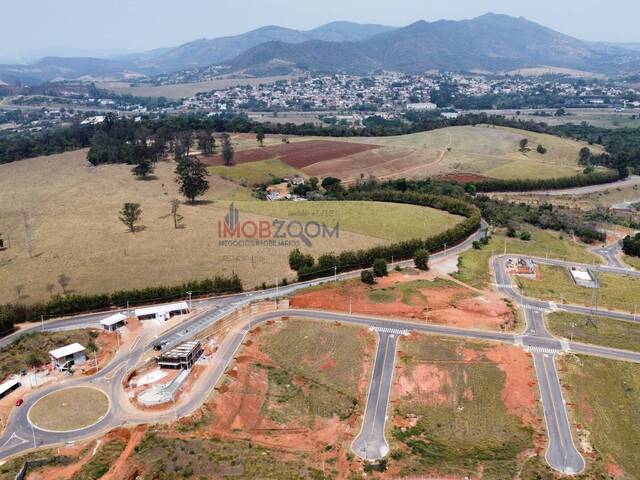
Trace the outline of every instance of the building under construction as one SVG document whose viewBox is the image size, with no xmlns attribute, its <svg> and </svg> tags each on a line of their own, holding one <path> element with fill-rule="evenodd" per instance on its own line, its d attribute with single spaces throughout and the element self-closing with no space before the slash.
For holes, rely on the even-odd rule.
<svg viewBox="0 0 640 480">
<path fill-rule="evenodd" d="M 176 369 L 190 369 L 200 357 L 203 352 L 203 347 L 199 341 L 191 341 L 182 344 L 161 354 L 157 359 L 157 363 L 161 368 Z"/>
</svg>

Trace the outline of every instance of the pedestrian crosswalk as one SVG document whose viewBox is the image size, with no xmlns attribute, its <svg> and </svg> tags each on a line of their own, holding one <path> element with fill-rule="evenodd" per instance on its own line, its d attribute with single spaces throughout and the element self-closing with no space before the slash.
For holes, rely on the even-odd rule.
<svg viewBox="0 0 640 480">
<path fill-rule="evenodd" d="M 547 347 L 535 346 L 526 346 L 525 349 L 530 352 L 535 353 L 556 354 L 560 352 L 560 350 L 558 349 L 551 348 Z"/>
<path fill-rule="evenodd" d="M 523 309 L 524 308 L 526 310 L 544 313 L 548 313 L 550 309 L 543 307 L 528 305 L 524 305 Z"/>
<path fill-rule="evenodd" d="M 370 330 L 376 331 L 380 333 L 385 333 L 397 335 L 401 336 L 405 336 L 410 334 L 410 331 L 405 329 L 398 329 L 383 327 L 374 327 Z"/>
</svg>

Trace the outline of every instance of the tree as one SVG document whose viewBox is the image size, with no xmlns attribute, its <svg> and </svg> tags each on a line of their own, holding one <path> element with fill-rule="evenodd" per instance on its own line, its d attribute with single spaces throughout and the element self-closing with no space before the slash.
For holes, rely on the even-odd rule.
<svg viewBox="0 0 640 480">
<path fill-rule="evenodd" d="M 125 203 L 123 207 L 119 213 L 120 213 L 119 219 L 126 225 L 131 233 L 135 233 L 137 227 L 136 225 L 140 219 L 142 214 L 142 211 L 139 203 Z"/>
<path fill-rule="evenodd" d="M 198 143 L 198 147 L 203 154 L 211 154 L 215 152 L 216 145 L 215 144 L 215 139 L 212 135 L 212 132 L 207 130 L 199 130 L 196 135 Z"/>
<path fill-rule="evenodd" d="M 579 152 L 579 163 L 582 165 L 588 165 L 591 161 L 592 155 L 591 150 L 587 147 L 582 147 Z"/>
<path fill-rule="evenodd" d="M 361 281 L 366 284 L 371 285 L 375 284 L 376 283 L 375 278 L 372 271 L 370 270 L 365 270 L 361 271 Z"/>
<path fill-rule="evenodd" d="M 184 217 L 178 213 L 180 202 L 178 199 L 173 199 L 170 201 L 171 209 L 171 215 L 173 219 L 174 223 L 174 229 L 178 229 Z"/>
<path fill-rule="evenodd" d="M 195 157 L 187 156 L 178 161 L 175 172 L 177 176 L 176 180 L 179 184 L 179 190 L 191 203 L 195 203 L 195 198 L 205 193 L 209 188 L 209 183 L 207 179 L 208 173 L 206 166 Z"/>
<path fill-rule="evenodd" d="M 421 270 L 428 271 L 429 269 L 428 263 L 429 261 L 429 254 L 427 250 L 423 249 L 420 249 L 415 252 L 414 257 L 415 267 Z"/>
<path fill-rule="evenodd" d="M 524 241 L 530 241 L 532 236 L 531 237 L 531 233 L 527 231 L 523 231 L 520 235 L 520 239 Z"/>
<path fill-rule="evenodd" d="M 538 144 L 537 148 L 537 152 L 541 154 L 546 154 L 547 150 L 542 144 Z"/>
<path fill-rule="evenodd" d="M 314 258 L 310 255 L 305 255 L 298 249 L 294 249 L 289 256 L 289 265 L 291 269 L 295 271 L 299 271 L 302 269 L 312 267 L 314 263 Z"/>
<path fill-rule="evenodd" d="M 373 265 L 373 272 L 375 276 L 379 277 L 388 276 L 387 265 L 384 259 L 378 258 L 374 260 Z"/>
<path fill-rule="evenodd" d="M 223 138 L 222 151 L 223 160 L 226 167 L 232 165 L 234 156 L 234 149 L 229 136 L 225 134 Z"/>
<path fill-rule="evenodd" d="M 135 167 L 133 167 L 132 172 L 135 176 L 139 178 L 144 179 L 150 174 L 154 172 L 155 167 L 151 159 L 147 158 L 143 158 L 137 163 Z"/>
<path fill-rule="evenodd" d="M 265 136 L 264 128 L 261 124 L 256 127 L 256 139 L 260 146 L 264 146 L 264 142 Z"/>
<path fill-rule="evenodd" d="M 520 140 L 519 144 L 519 148 L 521 152 L 525 152 L 527 149 L 528 143 L 528 139 L 524 138 Z"/>
<path fill-rule="evenodd" d="M 340 194 L 343 190 L 341 183 L 341 179 L 332 177 L 327 177 L 322 180 L 321 185 L 328 193 L 333 194 Z"/>
</svg>

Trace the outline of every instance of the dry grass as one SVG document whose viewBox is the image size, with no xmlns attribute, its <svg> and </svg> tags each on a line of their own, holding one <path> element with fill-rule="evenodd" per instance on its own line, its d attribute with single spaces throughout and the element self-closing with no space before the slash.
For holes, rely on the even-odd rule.
<svg viewBox="0 0 640 480">
<path fill-rule="evenodd" d="M 510 128 L 481 125 L 452 127 L 409 135 L 379 138 L 360 138 L 348 140 L 379 145 L 385 147 L 374 151 L 366 152 L 341 159 L 314 165 L 302 170 L 309 175 L 326 175 L 330 172 L 343 178 L 356 178 L 360 175 L 420 177 L 456 173 L 468 173 L 503 179 L 524 178 L 548 178 L 574 175 L 581 170 L 577 163 L 579 150 L 587 144 L 572 140 Z M 524 138 L 528 139 L 531 150 L 525 153 L 519 152 L 519 141 Z M 539 143 L 548 148 L 545 155 L 539 154 L 535 149 Z M 590 146 L 596 154 L 603 150 L 597 146 Z M 439 156 L 445 151 L 444 158 Z"/>
<path fill-rule="evenodd" d="M 66 292 L 95 293 L 158 285 L 172 285 L 187 280 L 237 272 L 248 288 L 286 276 L 293 278 L 286 259 L 293 246 L 263 247 L 231 247 L 218 245 L 217 224 L 225 218 L 230 200 L 251 200 L 250 191 L 215 176 L 210 177 L 211 189 L 203 198 L 204 204 L 180 206 L 184 228 L 176 230 L 170 217 L 170 200 L 179 197 L 171 163 L 158 163 L 154 180 L 140 181 L 135 179 L 126 165 L 89 166 L 84 159 L 85 150 L 37 158 L 0 166 L 0 230 L 9 243 L 9 248 L 0 254 L 0 303 L 20 300 L 27 303 L 49 299 L 52 294 L 63 293 L 57 279 L 63 273 L 71 279 Z M 300 244 L 301 249 L 315 255 L 355 248 L 365 248 L 389 241 L 366 233 L 355 233 L 343 227 L 339 239 L 315 239 L 312 250 Z M 117 215 L 124 202 L 141 203 L 143 230 L 132 235 L 119 220 Z M 270 220 L 278 211 L 242 213 L 242 220 Z M 332 218 L 320 218 L 329 225 Z"/>
<path fill-rule="evenodd" d="M 103 392 L 94 388 L 86 387 L 77 387 L 57 391 L 44 397 L 33 405 L 29 413 L 29 419 L 39 428 L 56 431 L 71 431 L 92 425 L 98 421 L 107 413 L 109 406 L 109 400 Z"/>
</svg>

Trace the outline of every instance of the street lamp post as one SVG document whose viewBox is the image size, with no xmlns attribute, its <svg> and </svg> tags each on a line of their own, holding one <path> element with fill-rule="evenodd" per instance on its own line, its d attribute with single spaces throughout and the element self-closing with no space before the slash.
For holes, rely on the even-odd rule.
<svg viewBox="0 0 640 480">
<path fill-rule="evenodd" d="M 186 292 L 188 296 L 189 308 L 190 311 L 192 308 L 192 296 L 193 292 L 191 291 L 187 291 L 189 292 Z"/>
<path fill-rule="evenodd" d="M 334 282 L 337 282 L 337 266 L 334 266 Z"/>
</svg>

